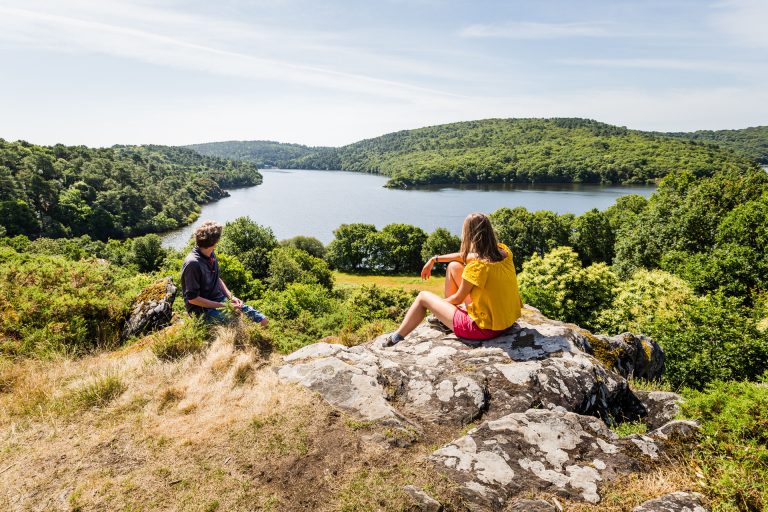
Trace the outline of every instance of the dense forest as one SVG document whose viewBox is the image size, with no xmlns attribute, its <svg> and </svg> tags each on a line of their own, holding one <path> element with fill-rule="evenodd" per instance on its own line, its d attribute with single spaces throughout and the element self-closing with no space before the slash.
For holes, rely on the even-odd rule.
<svg viewBox="0 0 768 512">
<path fill-rule="evenodd" d="M 10 235 L 24 234 L 33 237 L 63 237 L 87 235 L 95 239 L 119 238 L 169 230 L 192 222 L 199 213 L 199 205 L 219 199 L 228 195 L 224 188 L 258 185 L 262 178 L 254 164 L 200 155 L 189 149 L 164 146 L 119 146 L 93 149 L 82 146 L 40 146 L 21 141 L 11 142 L 0 139 L 0 230 Z"/>
<path fill-rule="evenodd" d="M 388 186 L 403 188 L 415 185 L 438 183 L 516 182 L 645 183 L 661 178 L 674 169 L 686 169 L 698 176 L 708 176 L 727 165 L 749 168 L 750 159 L 707 142 L 680 139 L 618 127 L 586 119 L 554 118 L 550 119 L 492 119 L 449 124 L 397 132 L 338 148 L 328 148 L 282 164 L 292 168 L 333 169 L 384 174 L 391 177 Z"/>
<path fill-rule="evenodd" d="M 733 130 L 703 130 L 692 132 L 678 132 L 657 134 L 680 139 L 713 144 L 730 149 L 747 157 L 755 160 L 763 164 L 768 164 L 768 126 L 759 126 Z"/>
<path fill-rule="evenodd" d="M 306 146 L 298 144 L 282 143 L 271 141 L 224 141 L 189 145 L 185 147 L 193 150 L 203 155 L 251 162 L 260 167 L 273 166 L 278 166 L 283 162 L 300 158 L 305 156 L 328 148 Z"/>
</svg>

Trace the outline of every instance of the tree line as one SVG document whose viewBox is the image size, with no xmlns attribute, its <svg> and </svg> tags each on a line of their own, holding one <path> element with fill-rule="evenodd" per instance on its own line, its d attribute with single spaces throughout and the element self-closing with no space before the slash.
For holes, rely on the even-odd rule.
<svg viewBox="0 0 768 512">
<path fill-rule="evenodd" d="M 26 235 L 30 237 L 66 237 L 87 235 L 95 239 L 120 238 L 170 230 L 191 223 L 199 213 L 199 205 L 228 196 L 225 188 L 255 185 L 261 183 L 261 175 L 253 164 L 203 156 L 189 149 L 164 146 L 117 146 L 110 148 L 88 148 L 84 146 L 38 146 L 23 141 L 11 142 L 0 139 L 0 225 L 8 235 Z"/>
</svg>

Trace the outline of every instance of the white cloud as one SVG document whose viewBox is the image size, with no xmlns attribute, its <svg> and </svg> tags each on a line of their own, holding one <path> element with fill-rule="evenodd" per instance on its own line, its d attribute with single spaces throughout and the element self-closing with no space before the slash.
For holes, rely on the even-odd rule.
<svg viewBox="0 0 768 512">
<path fill-rule="evenodd" d="M 140 4 L 105 0 L 98 2 L 76 0 L 64 4 L 45 0 L 17 2 L 33 8 L 0 6 L 0 40 L 57 51 L 107 55 L 172 67 L 259 80 L 273 80 L 332 90 L 390 98 L 411 102 L 434 96 L 457 96 L 449 92 L 405 82 L 352 72 L 302 60 L 298 55 L 308 55 L 310 50 L 325 54 L 335 51 L 359 59 L 379 60 L 384 68 L 392 69 L 400 64 L 414 68 L 414 63 L 387 56 L 365 55 L 340 44 L 330 35 L 303 33 L 295 37 L 290 33 L 221 20 L 216 20 L 152 8 Z M 285 56 L 271 56 L 280 52 Z"/>
<path fill-rule="evenodd" d="M 713 26 L 734 41 L 747 47 L 768 48 L 768 31 L 765 27 L 768 23 L 768 0 L 726 0 L 715 4 L 710 20 Z"/>
<path fill-rule="evenodd" d="M 518 39 L 552 39 L 586 37 L 613 37 L 619 34 L 610 30 L 608 25 L 604 23 L 549 23 L 527 22 L 509 22 L 500 24 L 476 24 L 465 27 L 460 32 L 461 36 L 467 38 L 495 38 Z"/>
</svg>

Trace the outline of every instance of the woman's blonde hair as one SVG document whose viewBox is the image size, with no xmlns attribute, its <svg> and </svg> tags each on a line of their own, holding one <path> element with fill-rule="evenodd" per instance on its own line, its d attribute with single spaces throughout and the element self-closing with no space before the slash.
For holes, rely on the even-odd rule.
<svg viewBox="0 0 768 512">
<path fill-rule="evenodd" d="M 197 246 L 203 248 L 208 248 L 218 243 L 223 230 L 223 226 L 215 221 L 205 221 L 194 232 L 195 241 Z"/>
<path fill-rule="evenodd" d="M 479 213 L 472 213 L 467 216 L 464 222 L 462 229 L 461 245 L 460 252 L 462 259 L 466 262 L 467 258 L 470 253 L 475 253 L 478 259 L 487 260 L 493 262 L 501 261 L 505 258 L 498 246 L 498 240 L 490 220 L 485 214 Z"/>
</svg>

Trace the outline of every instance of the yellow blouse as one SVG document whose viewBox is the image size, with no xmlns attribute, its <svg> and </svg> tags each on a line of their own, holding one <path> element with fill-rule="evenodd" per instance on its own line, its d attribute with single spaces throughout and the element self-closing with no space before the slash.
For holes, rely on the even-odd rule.
<svg viewBox="0 0 768 512">
<path fill-rule="evenodd" d="M 498 244 L 499 248 L 506 252 L 507 256 L 504 260 L 497 262 L 491 262 L 479 260 L 473 260 L 467 263 L 462 275 L 463 279 L 474 285 L 470 293 L 472 301 L 467 310 L 469 315 L 481 329 L 504 330 L 510 327 L 521 315 L 522 302 L 520 297 L 516 273 L 511 252 L 505 244 Z"/>
</svg>

